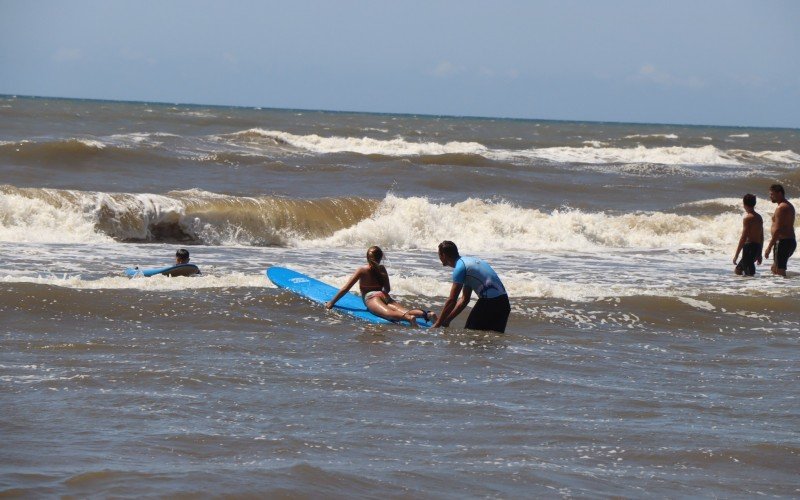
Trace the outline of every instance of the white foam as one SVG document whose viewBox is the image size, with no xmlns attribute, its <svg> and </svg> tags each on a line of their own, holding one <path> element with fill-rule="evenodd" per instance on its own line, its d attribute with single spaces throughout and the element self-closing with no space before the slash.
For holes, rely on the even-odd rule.
<svg viewBox="0 0 800 500">
<path fill-rule="evenodd" d="M 401 138 L 386 140 L 375 139 L 367 137 L 358 138 L 350 137 L 323 137 L 315 134 L 309 135 L 297 135 L 285 132 L 255 128 L 239 133 L 244 136 L 254 134 L 279 141 L 309 152 L 324 154 L 349 152 L 363 154 L 378 154 L 392 156 L 438 155 L 447 154 L 485 154 L 488 148 L 476 142 L 449 142 L 444 144 L 433 142 L 416 143 L 407 141 Z"/>
<path fill-rule="evenodd" d="M 106 146 L 106 144 L 102 142 L 97 140 L 87 139 L 72 139 L 89 147 L 96 149 L 104 149 Z"/>
<path fill-rule="evenodd" d="M 179 114 L 185 116 L 203 118 L 216 118 L 215 114 L 205 111 L 184 111 Z"/>
<path fill-rule="evenodd" d="M 644 139 L 651 138 L 664 139 L 675 140 L 679 138 L 677 135 L 673 134 L 636 134 L 632 135 L 628 135 L 623 138 L 630 139 L 640 138 Z"/>
<path fill-rule="evenodd" d="M 774 163 L 793 164 L 800 163 L 800 154 L 790 150 L 778 151 L 769 151 L 755 152 L 744 150 L 731 150 L 728 152 L 741 158 L 750 160 L 756 162 L 761 162 L 765 161 Z"/>
<path fill-rule="evenodd" d="M 246 245 L 285 245 L 296 248 L 323 248 L 368 247 L 375 244 L 395 249 L 433 248 L 444 239 L 458 240 L 465 249 L 478 252 L 523 251 L 622 249 L 672 249 L 689 247 L 711 252 L 724 251 L 738 239 L 741 222 L 740 199 L 723 198 L 686 203 L 680 207 L 723 207 L 721 214 L 695 215 L 659 212 L 616 213 L 590 212 L 565 208 L 548 211 L 522 207 L 502 201 L 489 201 L 471 198 L 459 203 L 437 203 L 421 197 L 402 198 L 389 193 L 371 216 L 325 237 L 310 236 L 301 225 L 284 224 L 284 212 L 274 210 L 270 200 L 227 196 L 196 190 L 173 192 L 167 195 L 98 193 L 41 189 L 30 197 L 0 192 L 0 242 L 81 243 L 111 242 L 113 238 L 124 240 L 148 240 L 156 227 L 176 230 L 206 244 L 227 246 Z M 203 212 L 203 207 L 216 198 L 227 201 L 210 213 Z M 241 210 L 242 206 L 252 206 L 252 210 Z M 225 210 L 228 205 L 235 208 L 230 212 Z M 241 219 L 229 219 L 232 213 Z"/>
<path fill-rule="evenodd" d="M 691 306 L 701 310 L 708 311 L 712 311 L 716 309 L 714 305 L 706 301 L 704 301 L 687 297 L 677 297 L 678 300 Z"/>
<path fill-rule="evenodd" d="M 542 159 L 555 162 L 568 163 L 600 164 L 617 163 L 643 163 L 673 165 L 740 165 L 739 159 L 710 145 L 696 148 L 678 147 L 663 147 L 649 148 L 642 146 L 631 148 L 557 147 L 533 149 L 520 151 L 510 151 L 494 152 L 490 155 L 497 159 L 506 160 L 517 158 Z"/>
<path fill-rule="evenodd" d="M 323 137 L 316 134 L 298 135 L 282 131 L 254 128 L 233 134 L 234 137 L 258 136 L 286 144 L 303 152 L 318 154 L 344 153 L 377 154 L 391 156 L 406 156 L 460 154 L 474 154 L 501 161 L 519 161 L 542 160 L 563 163 L 598 164 L 650 164 L 704 166 L 737 166 L 753 162 L 798 163 L 800 156 L 792 151 L 771 151 L 721 150 L 711 145 L 696 147 L 655 147 L 613 148 L 600 141 L 584 141 L 585 147 L 553 147 L 516 150 L 502 149 L 491 149 L 477 142 L 413 142 L 400 137 L 388 140 L 365 137 Z M 651 134 L 647 135 L 630 135 L 625 138 L 659 138 L 671 140 L 679 139 L 675 134 Z"/>
<path fill-rule="evenodd" d="M 98 243 L 111 241 L 109 237 L 96 231 L 92 215 L 84 212 L 70 200 L 53 190 L 44 190 L 52 199 L 48 201 L 36 198 L 31 198 L 15 194 L 0 193 L 0 241 L 19 242 L 80 243 Z"/>
<path fill-rule="evenodd" d="M 218 276 L 204 275 L 193 277 L 170 277 L 158 275 L 147 278 L 143 277 L 131 278 L 123 276 L 107 277 L 96 279 L 84 279 L 79 275 L 48 275 L 26 276 L 7 275 L 0 278 L 0 281 L 7 283 L 30 283 L 57 286 L 74 289 L 96 290 L 107 289 L 131 289 L 151 291 L 171 291 L 195 289 L 247 287 L 263 288 L 268 285 L 268 280 L 261 274 L 232 273 Z"/>
<path fill-rule="evenodd" d="M 523 208 L 504 202 L 488 202 L 472 198 L 457 204 L 433 203 L 424 198 L 401 198 L 388 194 L 373 215 L 353 226 L 339 231 L 329 237 L 313 240 L 296 240 L 292 243 L 297 246 L 332 247 L 368 247 L 374 244 L 400 249 L 435 248 L 440 241 L 447 239 L 455 240 L 468 251 L 479 252 L 512 251 L 535 251 L 613 248 L 677 248 L 689 246 L 711 249 L 724 248 L 737 238 L 740 225 L 739 215 L 732 213 L 708 218 L 657 212 L 647 212 L 624 214 L 593 213 L 567 209 L 546 212 L 535 209 Z"/>
<path fill-rule="evenodd" d="M 744 133 L 740 134 L 732 134 L 727 137 L 734 138 L 748 138 L 751 136 L 747 133 Z"/>
<path fill-rule="evenodd" d="M 175 134 L 160 132 L 151 133 L 143 132 L 133 132 L 135 133 L 118 134 L 114 134 L 105 138 L 116 145 L 120 146 L 139 145 L 161 146 L 164 142 L 157 140 L 158 138 L 177 137 L 181 137 Z"/>
</svg>

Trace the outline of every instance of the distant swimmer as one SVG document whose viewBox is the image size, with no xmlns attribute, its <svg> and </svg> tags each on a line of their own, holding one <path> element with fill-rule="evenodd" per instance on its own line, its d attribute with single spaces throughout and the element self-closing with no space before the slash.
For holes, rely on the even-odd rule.
<svg viewBox="0 0 800 500">
<path fill-rule="evenodd" d="M 397 302 L 389 295 L 391 288 L 388 273 L 384 266 L 380 264 L 383 257 L 383 252 L 379 247 L 373 246 L 368 249 L 366 256 L 368 264 L 358 268 L 349 280 L 326 305 L 326 309 L 332 309 L 336 302 L 340 299 L 358 282 L 365 306 L 374 314 L 388 320 L 406 320 L 414 327 L 418 326 L 416 320 L 422 318 L 427 321 L 436 319 L 435 314 L 429 311 L 424 311 L 420 309 L 408 309 Z"/>
<path fill-rule="evenodd" d="M 451 241 L 444 241 L 439 244 L 438 255 L 442 265 L 454 268 L 450 293 L 438 319 L 432 327 L 447 327 L 453 319 L 459 315 L 469 303 L 473 290 L 478 296 L 478 300 L 464 325 L 466 329 L 487 330 L 504 333 L 510 313 L 510 302 L 506 291 L 498 276 L 489 264 L 478 258 L 460 256 L 457 246 Z"/>
<path fill-rule="evenodd" d="M 795 216 L 795 208 L 786 198 L 783 186 L 779 184 L 773 184 L 769 190 L 770 200 L 778 205 L 772 218 L 771 233 L 771 239 L 765 251 L 765 257 L 768 258 L 774 245 L 774 262 L 771 268 L 773 274 L 785 276 L 789 257 L 793 254 L 796 248 L 796 240 L 794 228 Z"/>
<path fill-rule="evenodd" d="M 175 265 L 162 268 L 158 268 L 142 269 L 137 266 L 125 270 L 125 274 L 130 277 L 147 277 L 159 275 L 163 275 L 172 277 L 179 276 L 192 276 L 200 274 L 200 270 L 196 265 L 188 263 L 190 259 L 189 252 L 185 249 L 178 249 L 175 255 Z"/>
<path fill-rule="evenodd" d="M 190 259 L 190 254 L 188 250 L 184 249 L 180 249 L 176 251 L 176 265 L 180 265 L 189 263 Z"/>
<path fill-rule="evenodd" d="M 163 274 L 171 276 L 188 276 L 201 274 L 200 269 L 195 265 L 189 263 L 190 259 L 190 254 L 188 250 L 182 248 L 176 251 L 175 258 L 176 265 Z"/>
<path fill-rule="evenodd" d="M 189 264 L 189 250 L 182 248 L 175 252 L 175 266 L 163 273 L 169 276 L 192 276 L 196 274 L 200 274 L 200 268 L 193 264 Z"/>
<path fill-rule="evenodd" d="M 743 198 L 743 207 L 746 213 L 743 219 L 743 227 L 740 239 L 733 260 L 735 266 L 735 274 L 740 275 L 754 276 L 756 269 L 756 263 L 762 264 L 763 230 L 763 218 L 755 211 L 756 197 L 752 194 L 746 194 Z M 742 259 L 736 264 L 741 251 Z"/>
</svg>

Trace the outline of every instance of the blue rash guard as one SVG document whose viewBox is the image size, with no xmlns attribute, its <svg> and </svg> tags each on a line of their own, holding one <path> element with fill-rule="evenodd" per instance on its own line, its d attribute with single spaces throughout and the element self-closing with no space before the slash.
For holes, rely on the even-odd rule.
<svg viewBox="0 0 800 500">
<path fill-rule="evenodd" d="M 471 289 L 482 299 L 491 299 L 508 294 L 498 276 L 488 263 L 480 259 L 472 257 L 460 257 L 454 268 L 452 277 L 453 283 L 460 284 Z"/>
</svg>

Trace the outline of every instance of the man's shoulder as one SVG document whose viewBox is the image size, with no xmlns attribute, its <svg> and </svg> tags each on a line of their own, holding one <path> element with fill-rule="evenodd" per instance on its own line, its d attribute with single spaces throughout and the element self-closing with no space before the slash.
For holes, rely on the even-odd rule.
<svg viewBox="0 0 800 500">
<path fill-rule="evenodd" d="M 776 209 L 776 214 L 777 212 L 784 213 L 792 213 L 792 215 L 795 211 L 795 210 L 794 206 L 787 200 L 782 201 L 784 202 L 779 203 Z"/>
<path fill-rule="evenodd" d="M 453 267 L 452 275 L 454 280 L 458 279 L 458 280 L 462 279 L 466 272 L 466 264 L 463 257 L 460 257 L 455 263 Z"/>
<path fill-rule="evenodd" d="M 763 221 L 762 217 L 759 213 L 754 211 L 755 212 L 745 214 L 744 219 L 746 221 Z"/>
</svg>

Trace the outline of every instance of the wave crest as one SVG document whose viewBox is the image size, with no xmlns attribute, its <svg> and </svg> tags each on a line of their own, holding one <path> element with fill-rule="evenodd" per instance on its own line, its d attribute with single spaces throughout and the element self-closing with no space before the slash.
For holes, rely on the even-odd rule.
<svg viewBox="0 0 800 500">
<path fill-rule="evenodd" d="M 377 204 L 374 200 L 358 198 L 332 198 L 312 200 L 295 200 L 272 197 L 241 197 L 221 195 L 197 190 L 169 192 L 165 195 L 91 192 L 67 190 L 37 189 L 0 186 L 0 205 L 4 209 L 0 224 L 0 241 L 86 243 L 108 241 L 170 241 L 216 245 L 231 245 L 286 246 L 299 239 L 325 237 L 366 217 Z"/>
<path fill-rule="evenodd" d="M 477 142 L 413 142 L 398 136 L 392 139 L 378 139 L 367 137 L 346 137 L 338 136 L 324 137 L 316 134 L 299 135 L 281 131 L 254 128 L 228 135 L 236 141 L 243 141 L 248 143 L 268 141 L 268 145 L 308 154 L 356 153 L 366 155 L 394 157 L 412 156 L 425 158 L 424 163 L 442 163 L 438 156 L 447 157 L 459 164 L 464 162 L 468 165 L 477 164 L 476 156 L 489 160 L 518 162 L 543 161 L 561 163 L 594 164 L 643 164 L 705 166 L 735 166 L 755 164 L 800 164 L 800 155 L 790 150 L 772 151 L 723 150 L 711 145 L 696 147 L 671 146 L 663 147 L 649 147 L 642 145 L 627 148 L 609 147 L 599 141 L 583 147 L 552 147 L 521 149 L 493 149 Z M 676 135 L 628 136 L 634 138 L 666 140 L 676 140 Z"/>
<path fill-rule="evenodd" d="M 196 190 L 170 192 L 164 195 L 90 192 L 42 189 L 27 189 L 0 185 L 0 240 L 49 242 L 154 241 L 207 244 L 331 248 L 381 246 L 394 249 L 431 249 L 444 239 L 454 240 L 467 251 L 480 253 L 510 251 L 546 252 L 552 250 L 582 252 L 606 248 L 623 249 L 672 249 L 689 247 L 713 251 L 728 251 L 737 239 L 741 221 L 741 214 L 735 199 L 718 199 L 681 205 L 671 212 L 605 213 L 566 208 L 549 211 L 522 207 L 503 201 L 489 201 L 471 198 L 458 203 L 437 203 L 421 197 L 403 198 L 390 194 L 380 201 L 353 197 L 296 200 L 276 197 L 237 197 Z"/>
<path fill-rule="evenodd" d="M 74 139 L 40 142 L 25 140 L 14 142 L 7 142 L 0 144 L 0 157 L 15 158 L 26 161 L 51 161 L 58 160 L 63 162 L 82 161 L 95 156 L 106 149 L 106 144 L 98 140 Z"/>
<path fill-rule="evenodd" d="M 571 250 L 580 251 L 607 248 L 665 248 L 698 247 L 712 249 L 724 249 L 737 239 L 741 215 L 734 210 L 711 216 L 682 215 L 675 213 L 649 212 L 618 214 L 585 212 L 575 209 L 558 209 L 550 212 L 516 206 L 506 202 L 491 202 L 472 198 L 456 204 L 433 203 L 424 198 L 401 198 L 389 194 L 381 203 L 373 215 L 328 237 L 305 242 L 308 246 L 327 247 L 359 246 L 366 247 L 375 244 L 398 249 L 434 248 L 444 239 L 455 240 L 460 248 L 472 252 Z"/>
<path fill-rule="evenodd" d="M 458 154 L 466 155 L 483 154 L 488 150 L 485 146 L 475 142 L 460 142 L 454 141 L 445 143 L 427 142 L 410 142 L 400 138 L 385 140 L 362 137 L 323 137 L 315 134 L 307 135 L 297 135 L 286 132 L 255 128 L 233 134 L 233 137 L 244 139 L 270 139 L 278 145 L 289 145 L 301 151 L 319 154 L 348 153 L 356 153 L 366 155 L 405 156 Z"/>
</svg>

